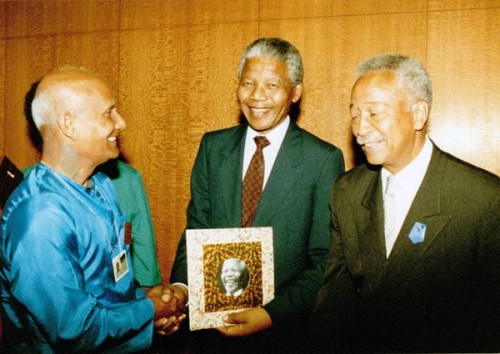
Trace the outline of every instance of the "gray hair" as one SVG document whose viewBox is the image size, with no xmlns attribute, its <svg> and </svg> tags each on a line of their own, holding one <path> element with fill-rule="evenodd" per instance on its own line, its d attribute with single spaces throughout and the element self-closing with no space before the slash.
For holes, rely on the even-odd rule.
<svg viewBox="0 0 500 354">
<path fill-rule="evenodd" d="M 223 267 L 227 262 L 232 261 L 236 262 L 241 270 L 243 270 L 246 266 L 245 261 L 244 263 L 241 259 L 235 258 L 229 258 L 223 261 Z"/>
<path fill-rule="evenodd" d="M 432 101 L 432 84 L 428 73 L 419 60 L 398 54 L 384 54 L 367 59 L 359 65 L 356 79 L 370 72 L 387 70 L 392 71 L 397 75 L 398 85 L 408 93 L 410 97 L 416 100 L 425 100 L 431 107 Z"/>
<path fill-rule="evenodd" d="M 32 117 L 36 127 L 40 131 L 43 126 L 55 124 L 57 116 L 64 112 L 78 113 L 78 107 L 83 107 L 83 97 L 75 91 L 73 86 L 66 81 L 60 80 L 53 80 L 54 76 L 68 72 L 81 72 L 96 75 L 85 68 L 69 66 L 63 66 L 51 72 L 43 77 L 39 84 L 32 102 L 31 107 Z M 50 78 L 51 82 L 45 85 L 44 79 Z"/>
<path fill-rule="evenodd" d="M 239 70 L 238 79 L 241 79 L 243 68 L 247 59 L 254 57 L 260 57 L 271 56 L 287 64 L 289 77 L 293 86 L 296 86 L 303 82 L 303 68 L 301 56 L 297 48 L 290 43 L 279 38 L 260 38 L 255 41 L 246 48 L 241 58 Z"/>
</svg>

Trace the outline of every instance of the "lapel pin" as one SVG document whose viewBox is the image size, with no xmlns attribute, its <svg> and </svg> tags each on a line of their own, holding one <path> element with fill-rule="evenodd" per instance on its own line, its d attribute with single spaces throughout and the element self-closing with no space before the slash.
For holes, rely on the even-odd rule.
<svg viewBox="0 0 500 354">
<path fill-rule="evenodd" d="M 409 238 L 412 242 L 414 244 L 418 244 L 423 242 L 425 237 L 426 228 L 425 224 L 419 222 L 415 222 L 415 223 L 411 231 L 410 230 Z"/>
</svg>

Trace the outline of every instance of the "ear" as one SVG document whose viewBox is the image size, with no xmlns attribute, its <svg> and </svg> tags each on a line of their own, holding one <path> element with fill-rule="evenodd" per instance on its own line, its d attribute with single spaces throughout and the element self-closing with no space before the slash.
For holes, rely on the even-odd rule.
<svg viewBox="0 0 500 354">
<path fill-rule="evenodd" d="M 294 92 L 293 95 L 292 102 L 295 103 L 300 99 L 302 92 L 303 88 L 303 84 L 301 83 L 297 85 L 293 88 Z"/>
<path fill-rule="evenodd" d="M 57 121 L 58 126 L 60 130 L 64 135 L 73 140 L 76 140 L 75 116 L 68 112 L 63 112 L 58 116 Z"/>
<path fill-rule="evenodd" d="M 423 100 L 419 100 L 413 104 L 411 109 L 411 113 L 415 130 L 419 131 L 423 130 L 426 124 L 428 118 L 429 112 L 429 106 L 427 102 Z"/>
</svg>

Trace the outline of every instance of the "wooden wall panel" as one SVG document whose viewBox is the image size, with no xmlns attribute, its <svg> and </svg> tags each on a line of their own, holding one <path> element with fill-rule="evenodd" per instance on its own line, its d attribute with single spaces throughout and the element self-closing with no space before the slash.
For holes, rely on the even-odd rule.
<svg viewBox="0 0 500 354">
<path fill-rule="evenodd" d="M 0 158 L 2 158 L 4 154 L 5 146 L 5 115 L 6 117 L 5 110 L 6 97 L 5 94 L 5 40 L 0 38 Z"/>
<path fill-rule="evenodd" d="M 0 2 L 0 158 L 3 157 L 4 152 L 5 118 L 5 104 L 6 100 L 5 93 L 5 42 L 4 40 L 6 31 L 5 10 L 6 2 Z"/>
<path fill-rule="evenodd" d="M 374 0 L 370 1 L 364 0 L 323 0 L 301 1 L 279 0 L 262 0 L 260 7 L 260 20 L 285 19 L 310 18 L 317 18 L 333 16 L 343 16 L 365 14 L 379 14 L 427 11 L 427 0 L 415 0 L 411 1 L 391 0 Z"/>
<path fill-rule="evenodd" d="M 342 149 L 350 169 L 356 161 L 351 135 L 348 107 L 355 68 L 360 61 L 370 56 L 386 52 L 398 52 L 419 58 L 429 68 L 435 87 L 435 103 L 431 113 L 431 135 L 443 148 L 500 175 L 500 162 L 497 156 L 500 127 L 495 113 L 499 103 L 498 66 L 500 0 L 310 0 L 143 0 L 51 1 L 0 1 L 0 147 L 22 168 L 36 161 L 37 156 L 28 139 L 23 111 L 24 97 L 32 82 L 51 69 L 62 64 L 84 65 L 101 74 L 118 94 L 119 109 L 129 125 L 122 139 L 123 150 L 133 166 L 142 172 L 150 199 L 157 236 L 158 252 L 164 278 L 168 279 L 178 239 L 185 226 L 191 169 L 203 132 L 237 124 L 239 112 L 236 96 L 238 63 L 244 47 L 260 36 L 278 36 L 293 42 L 303 54 L 305 69 L 305 90 L 301 104 L 300 125 Z"/>
<path fill-rule="evenodd" d="M 6 2 L 2 1 L 1 3 L 0 1 L 0 38 L 5 38 L 7 25 L 6 24 Z"/>
<path fill-rule="evenodd" d="M 5 81 L 9 96 L 6 100 L 5 129 L 5 152 L 19 168 L 23 168 L 39 160 L 39 156 L 30 142 L 24 111 L 24 99 L 32 84 L 48 72 L 61 65 L 85 66 L 102 76 L 110 85 L 113 91 L 117 93 L 118 85 L 118 65 L 119 37 L 118 33 L 98 33 L 94 34 L 67 35 L 19 39 L 10 39 L 6 41 L 6 70 Z"/>
<path fill-rule="evenodd" d="M 318 18 L 331 16 L 333 9 L 334 1 L 330 0 L 295 1 L 284 0 L 262 0 L 260 3 L 260 21 L 279 19 L 310 18 Z"/>
<path fill-rule="evenodd" d="M 141 28 L 153 28 L 169 26 L 228 23 L 236 23 L 254 21 L 258 19 L 259 0 L 185 0 L 181 1 L 175 0 L 148 0 L 144 1 L 130 0 L 121 0 L 122 19 L 121 24 L 122 29 Z"/>
<path fill-rule="evenodd" d="M 19 168 L 23 168 L 36 162 L 39 158 L 38 154 L 30 141 L 28 133 L 28 127 L 24 112 L 24 102 L 26 93 L 30 90 L 31 86 L 34 82 L 39 80 L 41 76 L 51 68 L 53 64 L 53 41 L 49 38 L 34 38 L 30 39 L 11 39 L 6 41 L 6 69 L 5 82 L 8 89 L 8 97 L 6 101 L 5 130 L 6 134 L 5 139 L 5 153 Z"/>
<path fill-rule="evenodd" d="M 427 10 L 427 0 L 414 0 L 410 1 L 392 0 L 332 0 L 334 3 L 332 16 L 343 16 L 367 14 L 378 14 L 401 13 L 423 12 Z"/>
<path fill-rule="evenodd" d="M 455 10 L 464 9 L 471 9 L 500 8 L 500 0 L 429 0 L 429 4 L 428 7 L 429 11 Z"/>
<path fill-rule="evenodd" d="M 344 153 L 347 168 L 353 167 L 355 159 L 350 128 L 349 110 L 350 92 L 356 68 L 359 62 L 371 56 L 387 52 L 397 52 L 418 57 L 425 62 L 426 58 L 426 13 L 405 14 L 389 14 L 337 17 L 318 19 L 268 21 L 261 23 L 260 36 L 279 36 L 289 40 L 297 46 L 303 55 L 305 74 L 305 91 L 301 106 L 300 125 L 322 138 L 340 147 Z"/>
<path fill-rule="evenodd" d="M 29 37 L 52 34 L 76 33 L 96 31 L 115 30 L 119 28 L 119 0 L 95 0 L 91 1 L 79 0 L 61 1 L 45 0 L 43 1 L 6 1 L 7 34 L 8 38 L 17 37 Z"/>
<path fill-rule="evenodd" d="M 433 81 L 434 95 L 434 105 L 431 112 L 430 135 L 440 147 L 470 162 L 500 175 L 500 120 L 498 114 L 500 98 L 500 64 L 499 60 L 500 46 L 500 8 L 496 9 L 439 12 L 429 13 L 429 24 L 428 67 Z"/>
<path fill-rule="evenodd" d="M 169 274 L 179 237 L 185 228 L 186 209 L 189 198 L 189 182 L 193 162 L 196 155 L 201 137 L 204 132 L 237 124 L 239 111 L 235 95 L 238 63 L 241 51 L 257 34 L 256 23 L 207 26 L 176 27 L 163 29 L 129 31 L 123 34 L 121 42 L 120 83 L 120 111 L 128 123 L 123 142 L 123 149 L 130 162 L 143 173 L 151 204 L 157 237 L 158 250 L 163 274 Z M 177 38 L 189 38 L 189 41 L 178 41 Z"/>
</svg>

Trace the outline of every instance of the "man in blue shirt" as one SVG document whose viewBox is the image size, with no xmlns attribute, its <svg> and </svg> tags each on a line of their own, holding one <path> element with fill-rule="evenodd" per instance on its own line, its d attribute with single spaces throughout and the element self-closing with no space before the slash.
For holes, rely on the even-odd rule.
<svg viewBox="0 0 500 354">
<path fill-rule="evenodd" d="M 125 219 L 118 206 L 116 195 L 110 179 L 101 173 L 92 174 L 97 166 L 118 156 L 117 142 L 120 131 L 125 128 L 125 123 L 116 108 L 116 101 L 108 86 L 94 74 L 82 69 L 64 68 L 48 74 L 41 81 L 32 104 L 34 121 L 41 133 L 44 145 L 41 162 L 13 193 L 4 207 L 0 232 L 0 279 L 2 303 L 3 348 L 13 352 L 133 352 L 148 348 L 151 344 L 154 329 L 159 332 L 170 331 L 173 323 L 177 324 L 184 318 L 183 303 L 177 300 L 181 295 L 172 287 L 156 286 L 146 294 L 134 286 L 129 246 L 125 241 Z"/>
<path fill-rule="evenodd" d="M 132 239 L 131 252 L 132 263 L 134 270 L 134 277 L 141 287 L 151 287 L 162 283 L 162 279 L 156 251 L 155 233 L 148 199 L 141 172 L 128 164 L 124 156 L 116 157 L 99 166 L 94 172 L 102 171 L 110 178 L 116 191 L 119 208 L 125 215 L 130 226 Z M 40 80 L 31 85 L 30 90 L 25 94 L 24 111 L 28 125 L 30 138 L 33 145 L 40 154 L 43 150 L 43 140 L 34 122 L 31 105 Z M 22 173 L 26 176 L 34 169 L 35 164 L 23 169 Z"/>
<path fill-rule="evenodd" d="M 130 224 L 131 232 L 131 256 L 135 279 L 142 288 L 156 286 L 162 282 L 158 260 L 156 252 L 155 235 L 149 203 L 142 176 L 139 171 L 118 158 L 113 159 L 98 167 L 98 171 L 104 172 L 112 181 L 117 197 L 117 201 L 120 209 L 126 217 L 126 222 Z M 34 169 L 36 165 L 31 165 L 23 170 L 23 174 L 26 176 Z"/>
</svg>

